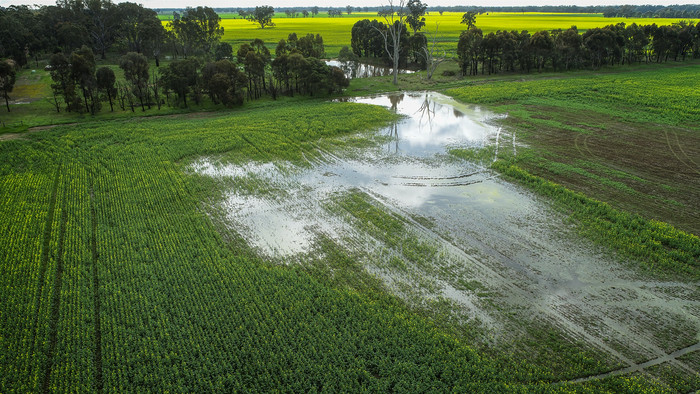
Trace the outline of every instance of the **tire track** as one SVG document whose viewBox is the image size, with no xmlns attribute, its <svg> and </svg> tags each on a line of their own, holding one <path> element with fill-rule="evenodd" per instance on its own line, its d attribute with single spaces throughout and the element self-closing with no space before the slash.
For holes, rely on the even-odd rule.
<svg viewBox="0 0 700 394">
<path fill-rule="evenodd" d="M 91 222 L 91 237 L 90 244 L 92 255 L 93 294 L 94 306 L 94 325 L 95 335 L 94 354 L 95 376 L 95 390 L 99 393 L 103 393 L 103 378 L 102 363 L 101 340 L 101 308 L 99 294 L 98 256 L 97 249 L 97 243 L 96 239 L 97 233 L 97 225 L 93 182 L 91 177 L 90 182 L 90 200 Z"/>
<path fill-rule="evenodd" d="M 598 157 L 590 148 L 588 144 L 589 138 L 590 140 L 590 135 L 586 134 L 583 138 L 583 143 L 584 149 L 588 152 L 591 157 L 596 158 Z"/>
<path fill-rule="evenodd" d="M 401 176 L 397 175 L 391 177 L 393 178 L 399 179 L 416 180 L 450 180 L 466 178 L 486 172 L 487 171 L 477 171 L 469 173 L 460 175 L 441 177 L 419 176 Z"/>
<path fill-rule="evenodd" d="M 664 130 L 664 132 L 669 150 L 678 161 L 685 166 L 695 173 L 700 174 L 700 171 L 690 165 L 681 158 L 675 151 L 672 146 L 670 136 L 669 138 L 668 130 Z M 680 145 L 677 140 L 677 142 L 680 149 Z"/>
<path fill-rule="evenodd" d="M 628 367 L 593 376 L 585 377 L 561 383 L 581 383 L 590 381 L 603 379 L 608 377 L 643 371 L 648 368 L 668 362 L 673 361 L 677 361 L 677 358 L 690 353 L 700 350 L 700 342 L 693 345 L 683 348 L 669 354 L 652 359 L 645 362 L 644 363 L 634 364 Z"/>
<path fill-rule="evenodd" d="M 36 354 L 35 345 L 40 313 L 39 312 L 47 268 L 48 266 L 50 243 L 55 212 L 55 207 L 57 198 L 59 181 L 62 167 L 62 163 L 60 163 L 57 169 L 54 178 L 54 182 L 45 225 L 42 248 L 41 261 L 37 289 L 35 297 L 34 314 L 34 320 L 32 326 L 32 331 L 29 349 L 32 353 Z M 33 362 L 30 366 L 30 371 L 33 371 Z"/>
<path fill-rule="evenodd" d="M 55 351 L 57 339 L 60 307 L 63 269 L 63 262 L 66 226 L 68 218 L 66 207 L 67 201 L 66 194 L 68 187 L 64 182 L 61 221 L 59 233 L 59 239 L 56 272 L 52 297 L 51 302 L 51 310 L 49 330 L 47 355 L 42 384 L 41 393 L 50 393 L 50 382 L 53 365 L 53 358 Z"/>
<path fill-rule="evenodd" d="M 379 195 L 368 189 L 362 189 L 365 193 L 391 212 L 400 216 L 430 239 L 439 242 L 447 251 L 463 260 L 469 262 L 480 270 L 480 274 L 485 277 L 498 288 L 503 289 L 523 300 L 531 299 L 532 295 L 526 290 L 514 284 L 492 268 L 470 255 L 462 249 L 433 230 L 424 226 L 415 220 L 401 208 L 386 201 Z M 538 305 L 534 310 L 546 316 L 551 322 L 570 334 L 577 336 L 592 345 L 627 364 L 633 364 L 633 361 L 606 344 L 600 339 L 588 332 L 582 327 L 558 311 Z M 514 265 L 518 265 L 518 263 L 477 239 L 472 238 L 482 249 L 488 255 Z"/>
<path fill-rule="evenodd" d="M 683 148 L 679 138 L 678 133 L 672 133 L 675 135 L 676 139 L 676 144 L 677 144 L 680 151 L 695 167 L 700 167 L 694 160 L 690 158 L 690 157 L 685 151 Z"/>
</svg>

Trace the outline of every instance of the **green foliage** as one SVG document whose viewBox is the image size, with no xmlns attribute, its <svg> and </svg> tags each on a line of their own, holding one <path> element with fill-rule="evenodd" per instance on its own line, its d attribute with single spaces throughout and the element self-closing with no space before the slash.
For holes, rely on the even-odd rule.
<svg viewBox="0 0 700 394">
<path fill-rule="evenodd" d="M 0 60 L 0 90 L 6 102 L 7 111 L 10 112 L 9 101 L 9 93 L 13 90 L 16 79 L 16 72 L 10 63 L 6 61 Z"/>
<path fill-rule="evenodd" d="M 185 57 L 192 55 L 209 55 L 213 50 L 217 43 L 224 33 L 224 29 L 220 24 L 221 19 L 218 15 L 212 8 L 199 6 L 196 8 L 187 7 L 181 17 L 169 23 L 168 25 L 181 48 Z"/>
<path fill-rule="evenodd" d="M 246 19 L 254 23 L 259 24 L 261 29 L 263 29 L 266 27 L 272 27 L 276 24 L 272 22 L 272 18 L 273 18 L 275 14 L 273 6 L 256 6 L 254 11 L 246 15 Z"/>
</svg>

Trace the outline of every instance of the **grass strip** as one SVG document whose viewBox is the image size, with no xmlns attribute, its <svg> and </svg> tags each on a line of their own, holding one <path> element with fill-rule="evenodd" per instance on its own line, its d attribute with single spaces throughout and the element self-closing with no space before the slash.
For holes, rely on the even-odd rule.
<svg viewBox="0 0 700 394">
<path fill-rule="evenodd" d="M 583 234 L 598 243 L 610 247 L 622 255 L 638 261 L 649 270 L 666 275 L 681 276 L 695 280 L 700 280 L 700 240 L 697 236 L 683 232 L 664 222 L 644 219 L 640 216 L 618 210 L 605 203 L 571 190 L 561 185 L 531 174 L 518 166 L 500 159 L 492 164 L 493 168 L 509 178 L 515 180 L 541 195 L 548 197 L 565 207 L 577 222 Z"/>
</svg>

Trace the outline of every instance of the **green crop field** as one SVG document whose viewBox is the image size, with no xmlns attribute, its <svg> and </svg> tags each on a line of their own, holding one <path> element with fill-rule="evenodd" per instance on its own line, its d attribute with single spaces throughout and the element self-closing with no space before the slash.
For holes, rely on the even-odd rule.
<svg viewBox="0 0 700 394">
<path fill-rule="evenodd" d="M 272 49 L 280 39 L 286 39 L 291 32 L 301 36 L 307 33 L 320 34 L 324 39 L 328 57 L 335 57 L 342 46 L 350 46 L 351 29 L 354 23 L 363 19 L 382 19 L 375 13 L 356 13 L 330 18 L 323 14 L 313 17 L 288 18 L 281 12 L 272 20 L 277 26 L 261 29 L 258 25 L 242 19 L 233 19 L 234 15 L 222 14 L 222 25 L 224 29 L 224 40 L 235 46 L 259 38 L 265 41 Z M 486 33 L 502 30 L 526 30 L 532 33 L 543 30 L 566 29 L 576 25 L 580 32 L 592 28 L 621 23 L 629 24 L 636 23 L 642 25 L 655 23 L 659 25 L 673 24 L 681 19 L 617 18 L 606 18 L 599 14 L 558 14 L 536 13 L 490 13 L 477 16 L 476 26 Z M 460 23 L 462 14 L 446 12 L 441 15 L 435 12 L 426 16 L 425 32 L 433 32 L 437 22 L 441 41 L 457 43 L 460 34 L 466 27 Z M 168 20 L 168 16 L 160 15 L 161 19 Z"/>
<path fill-rule="evenodd" d="M 516 390 L 569 391 L 567 385 L 543 386 L 552 372 L 519 366 L 512 360 L 507 368 L 448 335 L 389 296 L 330 287 L 299 268 L 286 268 L 267 264 L 236 239 L 225 239 L 201 209 L 202 202 L 214 197 L 206 181 L 184 170 L 189 158 L 204 155 L 226 155 L 260 161 L 279 159 L 300 160 L 303 153 L 312 154 L 316 141 L 384 124 L 392 115 L 379 107 L 312 101 L 231 113 L 87 123 L 41 131 L 0 144 L 0 216 L 4 218 L 0 248 L 4 251 L 1 280 L 2 303 L 0 351 L 0 388 L 4 391 L 209 391 L 232 390 L 353 391 L 362 390 L 494 392 Z M 588 387 L 622 390 L 654 389 L 651 380 L 613 377 Z M 348 200 L 344 206 L 359 212 L 369 208 L 359 200 Z M 340 261 L 349 258 L 338 251 L 326 258 Z M 586 375 L 585 363 L 573 368 L 577 375 Z"/>
</svg>

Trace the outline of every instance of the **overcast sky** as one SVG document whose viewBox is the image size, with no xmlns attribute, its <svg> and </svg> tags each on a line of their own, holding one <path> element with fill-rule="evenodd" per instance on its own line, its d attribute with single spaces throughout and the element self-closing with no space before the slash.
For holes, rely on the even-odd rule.
<svg viewBox="0 0 700 394">
<path fill-rule="evenodd" d="M 596 5 L 612 5 L 627 4 L 640 5 L 649 4 L 668 5 L 679 4 L 677 0 L 629 0 L 615 1 L 585 0 L 570 2 L 559 0 L 496 0 L 492 1 L 484 0 L 471 1 L 457 0 L 429 0 L 423 2 L 431 6 L 454 6 L 465 5 L 488 6 L 517 6 L 540 5 L 577 5 L 581 6 Z M 260 5 L 271 5 L 277 8 L 302 7 L 298 4 L 318 5 L 311 0 L 250 0 L 246 1 L 212 0 L 130 0 L 135 2 L 151 8 L 174 8 L 190 6 L 230 7 L 234 8 L 243 7 L 252 7 Z M 332 0 L 324 2 L 319 8 L 352 6 L 375 6 L 388 4 L 388 0 Z M 54 5 L 56 0 L 0 0 L 0 5 L 5 6 L 20 4 Z M 679 3 L 684 4 L 692 3 L 692 0 Z M 122 1 L 113 1 L 117 3 Z"/>
</svg>

